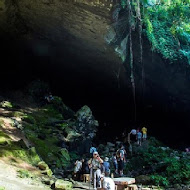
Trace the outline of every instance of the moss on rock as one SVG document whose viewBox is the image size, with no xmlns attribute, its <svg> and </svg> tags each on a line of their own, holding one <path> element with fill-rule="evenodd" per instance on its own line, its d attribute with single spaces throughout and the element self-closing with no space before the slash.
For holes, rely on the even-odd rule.
<svg viewBox="0 0 190 190">
<path fill-rule="evenodd" d="M 24 149 L 18 146 L 10 144 L 10 145 L 5 147 L 2 149 L 0 149 L 0 157 L 13 157 L 18 158 L 29 163 L 33 165 L 37 165 L 37 163 L 41 160 L 34 147 L 30 149 Z"/>
<path fill-rule="evenodd" d="M 70 182 L 59 179 L 55 182 L 55 190 L 71 190 L 72 188 L 72 183 Z"/>
<path fill-rule="evenodd" d="M 9 101 L 4 101 L 0 103 L 0 106 L 4 108 L 13 108 L 13 104 Z"/>
<path fill-rule="evenodd" d="M 49 167 L 44 161 L 42 161 L 38 163 L 38 167 L 42 170 L 46 170 L 50 168 Z"/>
<path fill-rule="evenodd" d="M 0 146 L 5 146 L 9 144 L 10 144 L 10 140 L 9 136 L 4 133 L 1 131 L 0 132 Z"/>
</svg>

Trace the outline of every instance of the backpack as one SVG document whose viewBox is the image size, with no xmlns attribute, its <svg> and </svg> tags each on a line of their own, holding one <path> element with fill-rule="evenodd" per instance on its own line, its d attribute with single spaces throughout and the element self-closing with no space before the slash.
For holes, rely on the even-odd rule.
<svg viewBox="0 0 190 190">
<path fill-rule="evenodd" d="M 120 150 L 119 148 L 116 152 L 116 157 L 117 161 L 120 161 Z"/>
<path fill-rule="evenodd" d="M 123 160 L 125 160 L 125 154 L 124 150 L 120 149 L 118 151 L 117 149 L 116 156 L 118 161 Z"/>
<path fill-rule="evenodd" d="M 119 156 L 123 159 L 122 160 L 124 159 L 124 154 L 125 156 L 124 150 L 121 149 L 120 152 L 121 156 Z"/>
</svg>

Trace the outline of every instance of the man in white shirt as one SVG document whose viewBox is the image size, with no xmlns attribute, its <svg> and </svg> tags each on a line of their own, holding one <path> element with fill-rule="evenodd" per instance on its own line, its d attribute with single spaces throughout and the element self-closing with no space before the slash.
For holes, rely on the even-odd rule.
<svg viewBox="0 0 190 190">
<path fill-rule="evenodd" d="M 90 170 L 91 179 L 93 178 L 94 183 L 93 181 L 94 190 L 98 189 L 97 188 L 97 184 L 99 188 L 101 184 L 100 183 L 101 167 L 102 163 L 103 165 L 103 161 L 100 157 L 98 153 L 99 152 L 94 152 L 93 154 L 93 158 L 91 158 L 88 162 L 88 163 Z"/>
<path fill-rule="evenodd" d="M 80 172 L 82 167 L 82 162 L 78 160 L 75 162 L 74 172 L 74 176 L 76 180 L 79 180 L 80 176 Z"/>
<path fill-rule="evenodd" d="M 136 129 L 132 129 L 130 133 L 130 140 L 132 141 L 136 141 L 137 130 Z"/>
</svg>

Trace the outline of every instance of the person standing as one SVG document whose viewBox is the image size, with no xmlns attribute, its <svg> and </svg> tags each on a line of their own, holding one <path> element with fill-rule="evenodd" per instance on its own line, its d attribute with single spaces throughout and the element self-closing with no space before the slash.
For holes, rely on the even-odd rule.
<svg viewBox="0 0 190 190">
<path fill-rule="evenodd" d="M 105 159 L 103 163 L 105 170 L 105 177 L 109 177 L 110 173 L 110 167 L 109 158 L 107 157 L 105 157 Z"/>
<path fill-rule="evenodd" d="M 136 140 L 137 130 L 136 129 L 132 129 L 130 133 L 130 141 L 131 141 L 135 142 Z"/>
<path fill-rule="evenodd" d="M 123 176 L 124 163 L 126 162 L 125 157 L 126 152 L 125 149 L 123 145 L 121 145 L 120 149 L 117 150 L 116 154 L 118 166 L 118 171 L 120 176 Z"/>
<path fill-rule="evenodd" d="M 98 185 L 99 188 L 101 185 L 100 181 L 101 171 L 101 165 L 103 164 L 103 160 L 100 157 L 98 153 L 99 152 L 94 152 L 93 154 L 93 158 L 91 158 L 88 162 L 89 167 L 91 171 L 90 174 L 91 172 L 91 179 L 93 179 L 93 184 L 94 190 L 96 190 Z"/>
<path fill-rule="evenodd" d="M 142 131 L 143 135 L 143 140 L 146 140 L 147 138 L 147 128 L 145 127 L 143 127 L 141 131 Z"/>
<path fill-rule="evenodd" d="M 116 154 L 115 152 L 112 157 L 112 160 L 115 171 L 115 174 L 118 174 L 118 166 Z"/>
<path fill-rule="evenodd" d="M 80 174 L 82 166 L 82 162 L 78 160 L 76 160 L 74 170 L 74 177 L 76 180 L 80 180 Z"/>
<path fill-rule="evenodd" d="M 137 143 L 140 147 L 141 146 L 142 140 L 142 133 L 139 131 L 137 134 Z"/>
</svg>

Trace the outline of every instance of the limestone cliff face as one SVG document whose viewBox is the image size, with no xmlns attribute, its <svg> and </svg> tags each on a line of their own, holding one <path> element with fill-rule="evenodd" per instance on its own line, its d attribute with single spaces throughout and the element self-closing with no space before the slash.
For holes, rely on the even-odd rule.
<svg viewBox="0 0 190 190">
<path fill-rule="evenodd" d="M 62 53 L 66 55 L 68 54 L 75 57 L 75 58 L 87 63 L 86 65 L 90 64 L 90 68 L 106 75 L 115 80 L 115 76 L 114 71 L 118 64 L 120 64 L 120 60 L 114 51 L 113 48 L 106 44 L 104 38 L 109 26 L 111 22 L 111 9 L 116 1 L 110 0 L 5 0 L 0 0 L 0 26 L 1 31 L 8 32 L 12 35 L 17 35 L 22 38 L 33 41 L 31 40 L 37 37 L 41 39 L 45 40 L 49 43 L 53 43 L 62 48 Z M 48 46 L 46 54 L 51 54 L 53 50 L 52 46 Z"/>
</svg>

